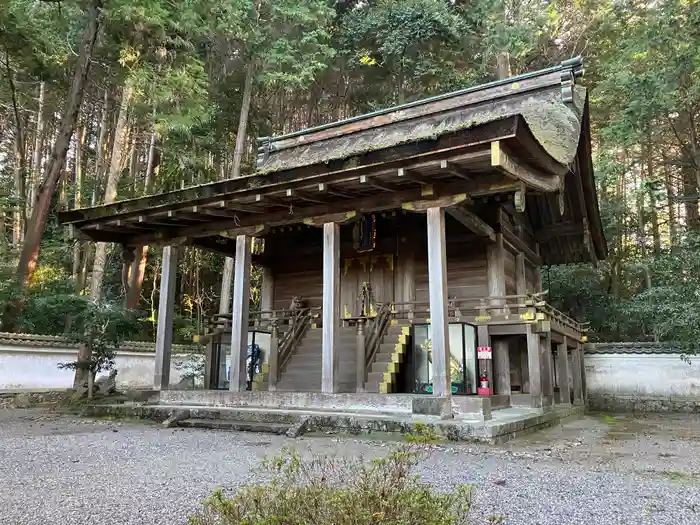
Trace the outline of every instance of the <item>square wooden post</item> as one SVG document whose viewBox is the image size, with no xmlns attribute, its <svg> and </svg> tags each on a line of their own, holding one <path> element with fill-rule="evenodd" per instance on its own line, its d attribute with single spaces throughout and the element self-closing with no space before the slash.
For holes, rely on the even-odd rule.
<svg viewBox="0 0 700 525">
<path fill-rule="evenodd" d="M 163 250 L 158 312 L 155 354 L 154 385 L 155 389 L 167 389 L 169 385 L 171 360 L 173 326 L 174 306 L 177 276 L 178 254 L 177 246 L 165 246 Z"/>
<path fill-rule="evenodd" d="M 522 380 L 521 387 L 521 393 L 530 393 L 530 378 L 528 357 L 527 344 L 527 339 L 519 338 L 518 343 L 518 347 L 520 362 Z"/>
<path fill-rule="evenodd" d="M 260 310 L 265 311 L 270 311 L 274 309 L 273 305 L 274 295 L 274 277 L 272 270 L 269 266 L 263 266 L 262 269 L 261 298 Z"/>
<path fill-rule="evenodd" d="M 578 343 L 571 349 L 571 359 L 572 371 L 574 402 L 575 405 L 584 405 L 583 389 L 582 384 L 582 379 L 583 371 L 581 367 L 581 361 L 579 355 L 580 351 L 580 347 Z"/>
<path fill-rule="evenodd" d="M 535 326 L 531 324 L 526 324 L 527 331 L 526 335 L 527 343 L 528 371 L 529 379 L 529 391 L 531 398 L 531 406 L 536 407 L 542 407 L 542 382 L 540 346 L 540 336 L 535 330 Z"/>
<path fill-rule="evenodd" d="M 364 392 L 365 388 L 366 356 L 365 325 L 365 319 L 358 319 L 357 323 L 356 340 L 356 392 Z"/>
<path fill-rule="evenodd" d="M 427 209 L 428 263 L 430 318 L 432 349 L 432 379 L 434 396 L 451 396 L 450 352 L 449 347 L 448 320 L 446 253 L 445 224 L 445 213 L 444 208 L 435 207 Z"/>
<path fill-rule="evenodd" d="M 541 333 L 539 338 L 540 348 L 540 367 L 541 371 L 542 405 L 545 406 L 551 406 L 553 403 L 553 379 L 551 334 L 550 332 Z"/>
<path fill-rule="evenodd" d="M 579 343 L 577 344 L 578 352 L 578 356 L 580 363 L 581 377 L 582 393 L 582 397 L 584 405 L 586 404 L 587 396 L 586 374 L 585 369 L 584 348 L 583 344 Z"/>
<path fill-rule="evenodd" d="M 496 242 L 487 245 L 487 279 L 489 297 L 505 297 L 505 250 L 503 242 L 503 235 L 499 233 L 496 237 Z M 493 370 L 495 377 L 489 379 L 493 382 L 494 393 L 509 395 L 511 391 L 509 346 L 508 339 L 493 339 Z M 504 305 L 504 300 L 492 300 L 491 306 L 497 306 Z"/>
<path fill-rule="evenodd" d="M 322 393 L 334 393 L 338 391 L 338 327 L 340 320 L 340 246 L 339 241 L 340 233 L 338 223 L 325 223 L 323 227 L 323 278 L 322 319 Z"/>
<path fill-rule="evenodd" d="M 569 364 L 567 338 L 564 336 L 564 341 L 557 346 L 557 356 L 556 360 L 557 368 L 557 373 L 559 388 L 558 402 L 562 404 L 571 404 L 571 391 L 569 383 L 569 371 L 568 362 Z"/>
<path fill-rule="evenodd" d="M 271 334 L 269 346 L 268 367 L 268 391 L 276 391 L 279 374 L 279 334 L 278 321 L 274 313 L 271 321 Z"/>
<path fill-rule="evenodd" d="M 236 240 L 236 248 L 233 289 L 231 331 L 231 356 L 229 389 L 233 392 L 241 392 L 246 390 L 247 384 L 247 377 L 246 362 L 248 350 L 248 334 L 251 266 L 251 238 L 245 235 L 237 235 Z"/>
</svg>

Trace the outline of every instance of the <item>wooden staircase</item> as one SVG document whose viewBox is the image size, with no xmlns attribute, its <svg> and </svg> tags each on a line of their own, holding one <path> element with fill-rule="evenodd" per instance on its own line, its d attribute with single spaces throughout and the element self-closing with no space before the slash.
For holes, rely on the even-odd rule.
<svg viewBox="0 0 700 525">
<path fill-rule="evenodd" d="M 322 328 L 311 326 L 281 372 L 277 387 L 277 391 L 296 392 L 321 392 L 322 344 Z M 338 392 L 356 392 L 356 329 L 351 327 L 340 327 L 338 337 Z"/>
<path fill-rule="evenodd" d="M 394 320 L 387 328 L 374 359 L 370 367 L 365 386 L 366 392 L 379 393 L 391 393 L 396 391 L 397 386 L 396 381 L 399 371 L 400 365 L 403 361 L 408 350 L 408 341 L 411 325 L 408 320 Z"/>
</svg>

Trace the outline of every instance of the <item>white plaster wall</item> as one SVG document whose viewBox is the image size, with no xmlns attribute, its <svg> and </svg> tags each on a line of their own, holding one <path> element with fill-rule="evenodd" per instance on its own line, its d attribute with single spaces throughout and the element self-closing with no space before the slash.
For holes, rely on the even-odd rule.
<svg viewBox="0 0 700 525">
<path fill-rule="evenodd" d="M 585 363 L 587 387 L 589 393 L 639 397 L 646 396 L 677 396 L 700 397 L 700 355 L 695 359 L 691 358 L 691 364 L 681 360 L 679 354 L 585 354 Z"/>
<path fill-rule="evenodd" d="M 72 388 L 74 372 L 70 370 L 63 370 L 58 368 L 59 363 L 75 362 L 77 350 L 73 348 L 41 348 L 0 345 L 0 390 L 33 389 L 61 389 Z M 154 372 L 154 353 L 117 351 L 116 355 L 117 383 L 118 387 L 152 387 Z M 170 384 L 175 385 L 181 380 L 181 376 L 186 372 L 187 366 L 180 366 L 180 362 L 190 362 L 189 356 L 173 355 L 171 365 Z"/>
</svg>

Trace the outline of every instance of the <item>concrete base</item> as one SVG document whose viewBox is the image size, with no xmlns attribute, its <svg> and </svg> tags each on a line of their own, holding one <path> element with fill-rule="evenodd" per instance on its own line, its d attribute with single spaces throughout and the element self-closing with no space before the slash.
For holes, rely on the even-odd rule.
<svg viewBox="0 0 700 525">
<path fill-rule="evenodd" d="M 452 396 L 452 409 L 455 417 L 461 419 L 466 419 L 489 420 L 492 418 L 492 406 L 490 397 L 471 396 Z"/>
<path fill-rule="evenodd" d="M 449 397 L 422 396 L 413 398 L 412 403 L 412 413 L 416 415 L 435 416 L 441 419 L 449 419 L 453 417 L 452 404 Z"/>
<path fill-rule="evenodd" d="M 451 418 L 450 412 L 449 397 L 438 397 L 419 394 L 392 394 L 358 393 L 329 394 L 314 392 L 276 392 L 256 391 L 236 392 L 213 390 L 180 391 L 172 390 L 164 390 L 160 392 L 159 403 L 169 405 L 189 405 L 223 407 L 254 407 L 284 409 L 299 409 L 383 413 L 395 415 L 400 414 L 410 415 L 414 413 L 425 415 L 436 415 Z M 452 404 L 452 414 L 456 417 L 483 419 L 490 419 L 491 399 L 472 396 L 451 396 Z"/>
<path fill-rule="evenodd" d="M 510 399 L 510 395 L 506 394 L 499 394 L 491 396 L 491 404 L 492 410 L 507 408 L 511 406 Z"/>
<path fill-rule="evenodd" d="M 164 398 L 157 404 L 93 405 L 87 408 L 87 415 L 98 416 L 108 415 L 154 419 L 162 422 L 176 412 L 187 410 L 190 418 L 181 422 L 182 426 L 282 433 L 302 425 L 304 431 L 333 431 L 357 434 L 376 432 L 411 433 L 427 426 L 450 441 L 501 442 L 526 433 L 555 424 L 563 419 L 582 416 L 584 407 L 553 408 L 547 411 L 529 408 L 506 408 L 490 413 L 490 401 L 486 398 L 482 407 L 489 410 L 491 420 L 483 420 L 483 414 L 474 413 L 472 419 L 460 413 L 453 419 L 442 419 L 433 414 L 413 413 L 414 408 L 430 412 L 437 407 L 444 413 L 447 398 L 433 398 L 426 396 L 332 394 L 303 394 L 303 399 L 309 399 L 317 404 L 353 404 L 357 408 L 361 406 L 359 400 L 364 399 L 363 407 L 367 407 L 370 400 L 384 410 L 344 410 L 307 407 L 273 407 L 256 404 L 252 401 L 272 401 L 269 397 L 254 395 L 267 393 L 246 393 L 215 392 L 218 400 L 227 399 L 232 405 L 202 405 L 166 402 Z M 213 395 L 209 392 L 188 392 L 187 395 L 199 394 L 198 399 Z M 392 412 L 385 411 L 392 403 L 403 410 Z M 374 398 L 388 398 L 383 403 L 374 401 Z M 410 399 L 410 410 L 406 410 L 406 398 Z M 169 400 L 177 396 L 165 395 Z M 478 399 L 465 397 L 460 399 Z"/>
</svg>

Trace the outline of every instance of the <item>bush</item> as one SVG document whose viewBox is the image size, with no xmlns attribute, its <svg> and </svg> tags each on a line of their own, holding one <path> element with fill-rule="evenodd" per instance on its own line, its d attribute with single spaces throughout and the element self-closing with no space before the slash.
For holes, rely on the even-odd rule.
<svg viewBox="0 0 700 525">
<path fill-rule="evenodd" d="M 471 502 L 471 488 L 460 484 L 449 492 L 439 493 L 410 472 L 421 458 L 421 453 L 414 447 L 403 446 L 387 457 L 366 463 L 359 460 L 340 460 L 336 458 L 320 457 L 304 460 L 296 453 L 275 458 L 265 463 L 273 476 L 268 483 L 247 485 L 230 499 L 219 489 L 204 502 L 203 510 L 189 520 L 192 525 L 352 525 L 374 524 L 393 525 L 415 524 L 436 525 L 455 525 L 466 524 Z"/>
</svg>

